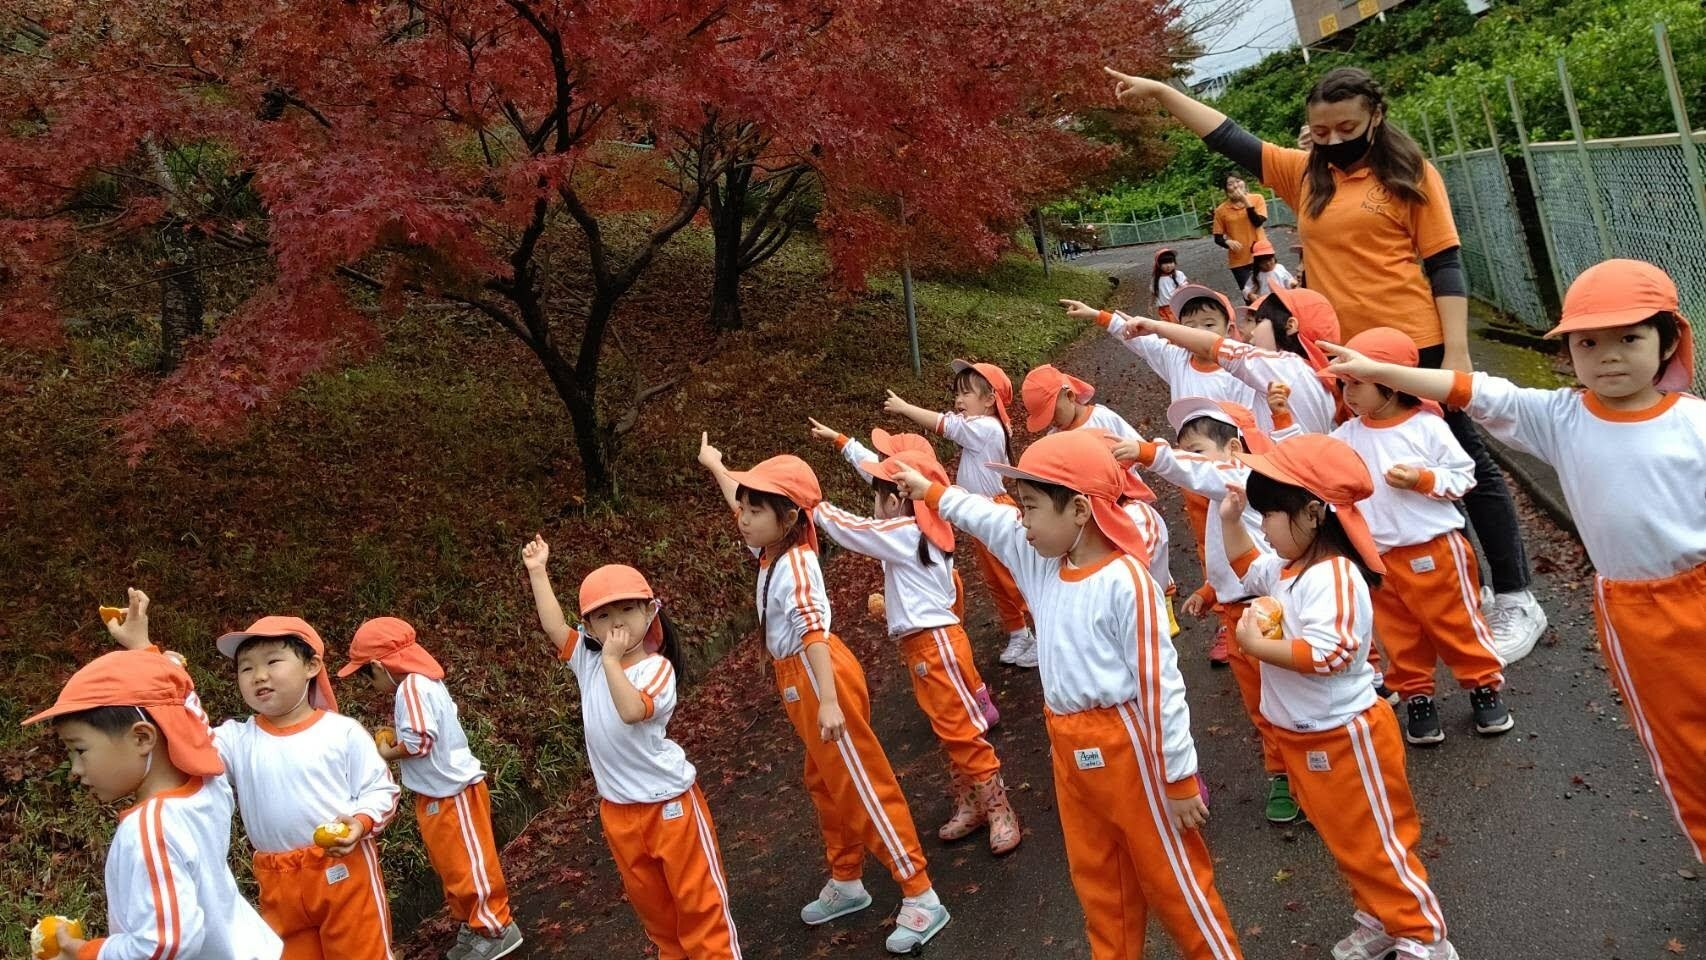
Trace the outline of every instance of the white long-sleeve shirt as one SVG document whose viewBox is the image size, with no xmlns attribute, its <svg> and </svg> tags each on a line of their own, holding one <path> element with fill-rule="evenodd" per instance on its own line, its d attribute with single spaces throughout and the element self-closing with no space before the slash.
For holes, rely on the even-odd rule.
<svg viewBox="0 0 1706 960">
<path fill-rule="evenodd" d="M 988 467 L 988 463 L 1008 464 L 1007 435 L 998 417 L 992 416 L 968 417 L 957 413 L 940 414 L 935 427 L 936 432 L 958 445 L 962 452 L 955 469 L 955 484 L 980 495 L 994 497 L 1005 492 L 1003 478 Z"/>
<path fill-rule="evenodd" d="M 913 516 L 881 520 L 862 517 L 823 501 L 812 513 L 820 529 L 843 547 L 881 561 L 884 573 L 884 600 L 889 637 L 898 638 L 925 630 L 959 623 L 952 610 L 956 596 L 951 557 L 932 544 L 927 548 L 933 561 L 929 566 L 920 563 L 917 551 L 923 534 Z"/>
<path fill-rule="evenodd" d="M 1159 336 L 1147 333 L 1125 340 L 1126 318 L 1116 312 L 1106 329 L 1109 334 L 1144 361 L 1156 375 L 1168 385 L 1171 403 L 1191 396 L 1238 403 L 1251 409 L 1264 432 L 1272 430 L 1272 423 L 1265 399 L 1265 389 L 1259 394 L 1248 384 L 1233 376 L 1218 363 L 1198 361 L 1189 351 Z"/>
<path fill-rule="evenodd" d="M 1173 583 L 1168 557 L 1169 533 L 1165 520 L 1151 505 L 1140 500 L 1134 500 L 1122 505 L 1123 509 L 1136 525 L 1149 551 L 1148 572 L 1162 586 L 1164 591 L 1171 590 Z"/>
<path fill-rule="evenodd" d="M 1464 528 L 1465 520 L 1454 502 L 1475 486 L 1475 465 L 1441 417 L 1413 408 L 1398 417 L 1385 420 L 1353 419 L 1338 427 L 1331 435 L 1346 442 L 1363 458 L 1374 480 L 1374 494 L 1357 504 L 1380 551 L 1426 543 L 1447 532 Z M 1386 470 L 1399 464 L 1423 469 L 1421 485 L 1417 490 L 1400 490 L 1384 480 Z"/>
<path fill-rule="evenodd" d="M 1372 636 L 1373 613 L 1368 587 L 1356 565 L 1342 556 L 1317 562 L 1299 572 L 1286 569 L 1285 561 L 1272 554 L 1251 561 L 1243 576 L 1245 593 L 1275 597 L 1282 607 L 1285 638 L 1292 644 L 1293 669 L 1261 662 L 1261 711 L 1265 719 L 1285 729 L 1302 733 L 1340 728 L 1376 703 L 1373 669 L 1366 663 Z"/>
<path fill-rule="evenodd" d="M 603 799 L 620 804 L 654 803 L 678 797 L 695 783 L 696 771 L 679 745 L 667 737 L 667 726 L 677 703 L 675 670 L 664 656 L 653 654 L 622 670 L 641 695 L 648 712 L 639 723 L 627 724 L 618 713 L 603 667 L 601 653 L 590 648 L 583 633 L 578 630 L 569 641 L 574 644 L 567 661 L 579 684 L 585 744 L 597 791 Z"/>
<path fill-rule="evenodd" d="M 979 539 L 1013 575 L 1030 610 L 1036 627 L 1039 674 L 1047 707 L 1057 713 L 1070 713 L 1137 702 L 1145 716 L 1160 716 L 1160 731 L 1146 731 L 1154 741 L 1145 745 L 1162 761 L 1167 783 L 1178 783 L 1196 774 L 1197 761 L 1183 679 L 1169 633 L 1163 589 L 1136 559 L 1117 552 L 1093 567 L 1071 568 L 1060 559 L 1041 556 L 1028 542 L 1018 511 L 952 486 L 941 493 L 937 505 L 942 516 Z"/>
<path fill-rule="evenodd" d="M 832 629 L 830 608 L 817 553 L 805 545 L 799 543 L 772 561 L 761 561 L 756 588 L 756 605 L 764 630 L 766 646 L 773 659 L 784 659 L 803 653 L 805 637 L 815 633 L 829 634 Z M 761 550 L 754 549 L 753 553 L 761 557 Z"/>
<path fill-rule="evenodd" d="M 1266 400 L 1268 386 L 1274 382 L 1284 382 L 1290 389 L 1289 404 L 1296 425 L 1303 432 L 1330 434 L 1336 427 L 1337 398 L 1321 381 L 1315 371 L 1303 357 L 1288 351 L 1267 351 L 1250 344 L 1223 338 L 1216 345 L 1216 360 L 1222 369 L 1249 387 L 1256 395 L 1258 418 L 1266 413 L 1268 429 L 1272 430 L 1272 414 Z"/>
<path fill-rule="evenodd" d="M 244 828 L 254 849 L 260 852 L 279 853 L 311 847 L 315 828 L 343 816 L 364 816 L 372 822 L 372 835 L 382 830 L 396 812 L 400 791 L 368 732 L 354 718 L 318 709 L 306 720 L 287 728 L 276 727 L 264 717 L 226 721 L 214 729 L 214 741 L 237 795 Z"/>
<path fill-rule="evenodd" d="M 1160 312 L 1160 307 L 1168 305 L 1177 291 L 1190 282 L 1188 278 L 1184 272 L 1176 267 L 1171 275 L 1164 274 L 1157 278 L 1154 286 L 1156 310 Z"/>
<path fill-rule="evenodd" d="M 1237 602 L 1250 596 L 1226 556 L 1219 505 L 1225 498 L 1229 486 L 1243 487 L 1248 483 L 1249 468 L 1235 461 L 1217 461 L 1186 452 L 1175 451 L 1168 445 L 1158 442 L 1154 445 L 1154 456 L 1146 466 L 1157 475 L 1181 488 L 1207 498 L 1210 502 L 1205 524 L 1204 559 L 1208 581 L 1220 602 Z M 1263 556 L 1273 555 L 1273 551 L 1261 529 L 1261 515 L 1247 504 L 1241 516 L 1245 529 Z"/>
<path fill-rule="evenodd" d="M 1557 470 L 1564 495 L 1591 562 L 1601 576 L 1614 580 L 1665 579 L 1706 563 L 1706 401 L 1689 394 L 1671 393 L 1647 411 L 1623 412 L 1608 409 L 1589 393 L 1579 389 L 1544 390 L 1519 387 L 1507 380 L 1480 373 L 1460 377 L 1450 403 L 1459 406 L 1497 438 L 1547 462 Z"/>
<path fill-rule="evenodd" d="M 1243 292 L 1247 295 L 1253 295 L 1259 298 L 1270 294 L 1276 287 L 1289 289 L 1294 286 L 1295 278 L 1283 265 L 1276 262 L 1271 271 L 1254 271 L 1243 287 Z"/>
<path fill-rule="evenodd" d="M 457 707 L 443 682 L 410 672 L 399 683 L 395 694 L 393 722 L 398 744 L 409 755 L 398 762 L 402 784 L 419 795 L 436 798 L 453 797 L 485 778 L 485 773 L 479 761 L 471 752 Z"/>
<path fill-rule="evenodd" d="M 157 795 L 123 813 L 106 857 L 105 872 L 109 935 L 98 943 L 99 960 L 153 960 L 170 957 L 204 960 L 278 960 L 284 945 L 240 893 L 227 862 L 234 802 L 230 784 L 224 777 L 194 778 L 180 788 Z"/>
</svg>

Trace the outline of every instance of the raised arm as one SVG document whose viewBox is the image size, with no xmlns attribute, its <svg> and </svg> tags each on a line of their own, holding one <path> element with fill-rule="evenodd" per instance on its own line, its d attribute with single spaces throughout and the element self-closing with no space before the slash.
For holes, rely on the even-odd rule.
<svg viewBox="0 0 1706 960">
<path fill-rule="evenodd" d="M 910 403 L 901 398 L 892 389 L 887 391 L 887 397 L 883 404 L 885 412 L 905 417 L 925 430 L 934 431 L 940 417 L 940 413 Z"/>
<path fill-rule="evenodd" d="M 1372 382 L 1418 397 L 1444 403 L 1450 397 L 1455 381 L 1455 372 L 1451 370 L 1419 368 L 1371 360 L 1358 352 L 1342 346 L 1319 341 L 1318 344 L 1331 359 L 1330 370 L 1352 380 Z"/>
<path fill-rule="evenodd" d="M 895 478 L 897 484 L 910 499 L 928 502 L 949 523 L 969 533 L 980 542 L 1005 566 L 1017 574 L 1040 557 L 1028 544 L 1019 509 L 968 492 L 956 486 L 942 487 L 934 484 L 922 474 L 908 467 L 900 471 Z"/>
<path fill-rule="evenodd" d="M 1247 505 L 1245 493 L 1241 488 L 1229 487 L 1225 496 L 1217 506 L 1219 513 L 1225 555 L 1229 561 L 1244 557 L 1259 549 L 1243 523 L 1243 513 Z"/>
<path fill-rule="evenodd" d="M 708 432 L 702 432 L 701 445 L 698 456 L 698 462 L 710 472 L 730 509 L 739 510 L 737 494 L 739 486 L 733 479 L 724 465 L 721 451 L 708 443 Z"/>
<path fill-rule="evenodd" d="M 1122 106 L 1134 108 L 1150 102 L 1156 103 L 1177 118 L 1212 149 L 1243 167 L 1260 178 L 1262 174 L 1262 142 L 1218 110 L 1163 82 L 1129 75 L 1104 67 L 1105 72 L 1116 81 L 1115 97 Z"/>
<path fill-rule="evenodd" d="M 901 517 L 888 520 L 876 520 L 844 510 L 824 500 L 813 512 L 813 519 L 822 530 L 843 547 L 886 563 L 907 561 L 916 557 L 917 541 L 920 534 L 915 520 L 909 517 Z"/>
<path fill-rule="evenodd" d="M 542 536 L 536 535 L 534 540 L 525 545 L 522 552 L 523 563 L 528 573 L 537 615 L 542 628 L 555 647 L 560 658 L 568 652 L 570 640 L 575 634 L 567 623 L 549 578 L 547 567 L 549 548 Z"/>
<path fill-rule="evenodd" d="M 841 453 L 843 457 L 868 485 L 874 478 L 864 466 L 865 462 L 879 459 L 877 455 L 852 438 L 808 416 L 811 436 L 815 439 L 833 443 Z"/>
</svg>

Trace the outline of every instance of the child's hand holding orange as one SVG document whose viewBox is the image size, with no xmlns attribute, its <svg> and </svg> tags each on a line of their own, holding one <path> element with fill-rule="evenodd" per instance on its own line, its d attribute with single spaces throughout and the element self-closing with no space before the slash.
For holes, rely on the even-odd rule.
<svg viewBox="0 0 1706 960">
<path fill-rule="evenodd" d="M 109 618 L 106 612 L 116 608 L 100 607 L 102 618 L 109 633 L 120 646 L 130 650 L 146 649 L 150 644 L 148 632 L 148 616 L 149 598 L 141 591 L 134 588 L 127 588 L 128 605 L 116 616 Z"/>
</svg>

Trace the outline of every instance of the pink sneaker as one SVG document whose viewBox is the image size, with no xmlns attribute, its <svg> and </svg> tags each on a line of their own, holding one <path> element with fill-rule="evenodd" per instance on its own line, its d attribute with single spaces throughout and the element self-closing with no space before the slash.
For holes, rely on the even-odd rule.
<svg viewBox="0 0 1706 960">
<path fill-rule="evenodd" d="M 1000 722 L 1000 714 L 985 684 L 980 686 L 975 693 L 974 697 L 986 721 L 986 727 L 992 729 Z"/>
<path fill-rule="evenodd" d="M 1217 668 L 1221 668 L 1229 666 L 1228 632 L 1223 625 L 1217 631 L 1212 641 L 1208 656 L 1212 666 Z"/>
</svg>

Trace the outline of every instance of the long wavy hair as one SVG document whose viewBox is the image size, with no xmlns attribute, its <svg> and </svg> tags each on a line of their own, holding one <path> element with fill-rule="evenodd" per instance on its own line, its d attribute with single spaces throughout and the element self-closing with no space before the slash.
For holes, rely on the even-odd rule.
<svg viewBox="0 0 1706 960">
<path fill-rule="evenodd" d="M 1374 176 L 1397 198 L 1412 203 L 1427 203 L 1428 199 L 1420 187 L 1426 163 L 1424 155 L 1412 137 L 1395 127 L 1388 117 L 1383 89 L 1370 73 L 1358 67 L 1339 67 L 1326 73 L 1309 92 L 1306 104 L 1337 103 L 1359 97 L 1371 114 L 1370 144 L 1365 160 Z M 1336 189 L 1327 159 L 1318 151 L 1311 150 L 1307 167 L 1308 195 L 1305 207 L 1310 218 L 1319 217 L 1333 198 Z M 1372 120 L 1381 121 L 1375 127 Z"/>
</svg>

